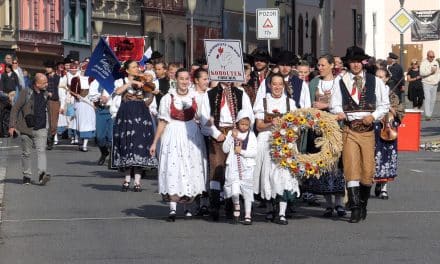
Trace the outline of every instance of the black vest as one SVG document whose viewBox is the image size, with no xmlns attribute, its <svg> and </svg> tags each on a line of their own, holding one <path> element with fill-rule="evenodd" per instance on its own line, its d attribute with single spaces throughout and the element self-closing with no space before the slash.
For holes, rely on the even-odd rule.
<svg viewBox="0 0 440 264">
<path fill-rule="evenodd" d="M 208 94 L 209 101 L 210 107 L 210 116 L 214 117 L 214 123 L 217 127 L 219 126 L 220 118 L 220 111 L 222 95 L 223 89 L 219 83 L 217 87 L 213 88 L 207 92 Z M 236 103 L 235 108 L 235 113 L 237 114 L 242 108 L 242 104 L 243 92 L 237 88 L 236 87 L 232 87 L 231 89 L 232 95 L 235 99 Z"/>
<path fill-rule="evenodd" d="M 359 111 L 372 112 L 376 110 L 376 96 L 375 92 L 376 80 L 374 75 L 365 72 L 366 83 L 365 81 L 365 88 L 361 92 L 361 97 L 358 104 L 352 99 L 351 95 L 344 82 L 342 77 L 340 81 L 340 86 L 342 97 L 342 105 L 344 112 L 354 112 Z"/>
</svg>

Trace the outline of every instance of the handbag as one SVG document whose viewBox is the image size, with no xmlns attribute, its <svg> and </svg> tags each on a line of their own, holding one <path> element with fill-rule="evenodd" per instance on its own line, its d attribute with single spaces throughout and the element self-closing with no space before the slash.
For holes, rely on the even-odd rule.
<svg viewBox="0 0 440 264">
<path fill-rule="evenodd" d="M 32 114 L 28 114 L 24 117 L 25 119 L 25 120 L 27 127 L 32 128 L 35 126 L 35 116 Z"/>
<path fill-rule="evenodd" d="M 75 115 L 75 111 L 74 106 L 73 104 L 67 104 L 66 109 L 66 113 L 65 115 L 69 117 L 73 117 Z"/>
</svg>

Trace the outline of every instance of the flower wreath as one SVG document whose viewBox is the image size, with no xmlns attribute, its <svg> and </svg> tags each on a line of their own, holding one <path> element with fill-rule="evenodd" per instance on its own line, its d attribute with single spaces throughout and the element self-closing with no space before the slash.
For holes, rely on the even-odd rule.
<svg viewBox="0 0 440 264">
<path fill-rule="evenodd" d="M 289 170 L 293 176 L 309 178 L 310 177 L 315 177 L 319 178 L 323 172 L 328 171 L 337 166 L 338 161 L 342 151 L 342 133 L 339 125 L 336 120 L 334 115 L 317 109 L 309 108 L 311 109 L 299 109 L 295 111 L 284 114 L 281 118 L 279 123 L 272 128 L 271 143 L 271 156 L 277 165 Z M 298 151 L 297 140 L 306 129 L 312 129 L 322 137 L 315 138 L 315 146 L 321 149 L 318 153 L 308 154 L 302 154 Z"/>
</svg>

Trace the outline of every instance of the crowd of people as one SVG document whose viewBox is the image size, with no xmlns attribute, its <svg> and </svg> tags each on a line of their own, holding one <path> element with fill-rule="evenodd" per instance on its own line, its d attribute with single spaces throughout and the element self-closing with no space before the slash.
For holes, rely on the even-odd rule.
<svg viewBox="0 0 440 264">
<path fill-rule="evenodd" d="M 43 185 L 49 181 L 45 151 L 53 149 L 64 134 L 82 152 L 87 152 L 89 140 L 95 139 L 100 152 L 97 164 L 103 166 L 109 156 L 109 167 L 119 170 L 124 176 L 121 191 L 142 192 L 141 178 L 144 168 L 157 168 L 159 193 L 169 204 L 169 221 L 175 222 L 178 204 L 183 204 L 184 218 L 191 218 L 194 213 L 218 221 L 221 215 L 220 210 L 224 205 L 225 215 L 235 223 L 252 224 L 252 208 L 266 207 L 266 220 L 285 226 L 294 200 L 301 197 L 312 204 L 317 194 L 325 197 L 323 217 L 346 216 L 346 208 L 351 211 L 349 222 L 355 223 L 367 218 L 367 206 L 372 186 L 377 197 L 388 199 L 388 183 L 397 176 L 397 148 L 396 131 L 404 115 L 402 103 L 405 86 L 404 74 L 395 54 L 390 53 L 386 61 L 372 59 L 361 48 L 354 46 L 347 49 L 344 57 L 325 54 L 318 58 L 309 55 L 301 58 L 288 51 L 283 51 L 272 58 L 265 49 L 256 49 L 252 54 L 244 56 L 246 81 L 242 83 L 217 82 L 209 80 L 207 61 L 200 61 L 187 70 L 179 64 L 166 64 L 161 54 L 155 51 L 146 66 L 141 68 L 137 61 L 125 61 L 121 70 L 126 77 L 114 81 L 114 93 L 109 94 L 96 79 L 85 75 L 88 57 L 81 62 L 67 58 L 61 62 L 45 61 L 46 74 L 38 73 L 31 84 L 25 77 L 24 71 L 7 63 L 0 84 L 0 89 L 12 107 L 8 127 L 10 136 L 20 135 L 22 142 L 23 184 L 31 183 L 30 150 L 34 143 L 38 153 L 38 181 Z M 300 109 L 313 108 L 332 113 L 341 126 L 343 149 L 338 165 L 317 178 L 302 179 L 275 163 L 271 156 L 270 148 L 272 131 L 284 114 Z M 427 121 L 431 118 L 440 71 L 433 52 L 429 51 L 419 70 L 417 60 L 412 61 L 407 77 L 409 84 L 408 98 L 416 109 L 424 104 Z M 302 131 L 302 138 L 297 147 L 301 153 L 317 153 L 319 149 L 314 142 L 319 136 L 312 129 Z M 391 129 L 387 139 L 382 133 L 384 128 Z M 344 205 L 344 196 L 348 197 L 348 203 Z"/>
</svg>

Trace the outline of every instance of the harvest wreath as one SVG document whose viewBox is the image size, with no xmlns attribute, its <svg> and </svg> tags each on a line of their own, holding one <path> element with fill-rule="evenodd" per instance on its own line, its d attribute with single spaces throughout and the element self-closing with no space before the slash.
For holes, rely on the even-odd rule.
<svg viewBox="0 0 440 264">
<path fill-rule="evenodd" d="M 342 151 L 342 133 L 334 115 L 317 109 L 310 108 L 308 109 L 299 109 L 295 111 L 284 114 L 280 119 L 279 123 L 272 128 L 271 143 L 271 156 L 277 165 L 287 169 L 291 172 L 292 176 L 309 178 L 310 177 L 315 177 L 319 178 L 323 172 L 330 170 L 336 166 Z M 307 129 L 312 129 L 316 134 L 322 136 L 315 139 L 315 146 L 321 150 L 318 153 L 308 154 L 303 154 L 298 151 L 298 140 Z"/>
</svg>

